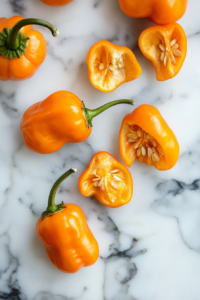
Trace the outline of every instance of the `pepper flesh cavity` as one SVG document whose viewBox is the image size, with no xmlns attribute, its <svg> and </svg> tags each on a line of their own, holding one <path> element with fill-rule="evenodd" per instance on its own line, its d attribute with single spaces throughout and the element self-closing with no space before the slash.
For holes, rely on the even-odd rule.
<svg viewBox="0 0 200 300">
<path fill-rule="evenodd" d="M 153 64 L 156 71 L 156 76 L 157 80 L 162 81 L 172 78 L 177 75 L 181 68 L 185 59 L 187 51 L 187 39 L 185 33 L 183 29 L 180 25 L 176 23 L 160 26 L 156 25 L 147 29 L 140 35 L 139 40 L 139 46 L 145 57 L 147 57 Z"/>
<path fill-rule="evenodd" d="M 149 165 L 153 165 L 159 170 L 167 170 L 172 168 L 176 163 L 178 159 L 179 153 L 179 145 L 176 138 L 174 134 L 165 121 L 162 117 L 158 110 L 154 107 L 150 105 L 145 104 L 138 107 L 131 113 L 126 116 L 125 117 L 122 123 L 119 136 L 120 149 L 120 153 L 123 160 L 126 165 L 130 167 L 136 158 L 141 162 L 143 162 Z"/>
<path fill-rule="evenodd" d="M 119 3 L 121 8 L 125 14 L 131 17 L 136 18 L 147 18 L 151 21 L 157 24 L 166 24 L 177 21 L 178 20 L 183 16 L 186 10 L 188 2 L 188 0 L 133 0 L 119 0 Z"/>
<path fill-rule="evenodd" d="M 89 73 L 89 77 L 91 82 L 94 87 L 104 92 L 111 92 L 117 88 L 121 84 L 135 79 L 140 76 L 142 71 L 141 67 L 138 62 L 133 53 L 129 48 L 122 46 L 117 46 L 107 41 L 99 41 L 91 47 L 88 53 L 87 57 L 87 61 Z"/>
<path fill-rule="evenodd" d="M 133 184 L 131 175 L 127 168 L 117 161 L 113 156 L 106 152 L 98 152 L 92 159 L 88 168 L 82 174 L 79 179 L 79 187 L 81 194 L 87 197 L 94 195 L 98 201 L 105 205 L 113 208 L 121 206 L 127 204 L 131 200 L 133 191 Z"/>
</svg>

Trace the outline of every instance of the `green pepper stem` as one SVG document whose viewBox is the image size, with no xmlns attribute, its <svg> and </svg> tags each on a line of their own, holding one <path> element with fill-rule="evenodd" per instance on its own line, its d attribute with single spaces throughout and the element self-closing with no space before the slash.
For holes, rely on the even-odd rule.
<svg viewBox="0 0 200 300">
<path fill-rule="evenodd" d="M 85 108 L 85 106 L 83 103 L 83 111 L 84 111 L 87 122 L 88 128 L 92 126 L 92 119 L 103 112 L 104 111 L 113 106 L 120 104 L 127 104 L 134 105 L 134 101 L 133 100 L 123 99 L 119 99 L 121 100 L 116 100 L 108 103 L 96 109 L 92 110 Z"/>
<path fill-rule="evenodd" d="M 48 205 L 46 211 L 42 213 L 42 218 L 49 216 L 64 209 L 65 207 L 64 203 L 63 202 L 57 205 L 55 205 L 55 196 L 58 189 L 58 188 L 62 182 L 63 181 L 69 176 L 73 173 L 77 172 L 76 171 L 76 169 L 70 169 L 66 172 L 60 177 L 58 179 L 54 184 L 51 189 L 48 200 Z"/>
<path fill-rule="evenodd" d="M 31 18 L 27 19 L 24 19 L 16 23 L 13 27 L 9 35 L 7 40 L 6 45 L 9 50 L 14 50 L 18 49 L 19 46 L 18 33 L 21 28 L 28 25 L 34 25 L 32 24 L 43 26 L 51 30 L 53 36 L 55 37 L 59 35 L 59 30 L 57 29 L 51 24 L 43 20 Z"/>
</svg>

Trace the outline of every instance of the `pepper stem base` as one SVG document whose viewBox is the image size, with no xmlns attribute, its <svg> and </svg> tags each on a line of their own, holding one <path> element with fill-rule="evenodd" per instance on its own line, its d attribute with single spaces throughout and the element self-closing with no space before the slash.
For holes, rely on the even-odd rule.
<svg viewBox="0 0 200 300">
<path fill-rule="evenodd" d="M 20 58 L 26 51 L 28 43 L 29 38 L 23 33 L 20 30 L 17 35 L 16 45 L 16 49 L 8 49 L 7 45 L 7 41 L 12 29 L 13 28 L 4 28 L 0 33 L 0 56 L 2 56 L 9 59 Z"/>
</svg>

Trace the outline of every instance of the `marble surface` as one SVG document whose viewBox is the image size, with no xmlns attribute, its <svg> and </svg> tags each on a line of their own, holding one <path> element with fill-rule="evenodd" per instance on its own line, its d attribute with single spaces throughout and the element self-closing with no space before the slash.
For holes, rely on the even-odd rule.
<svg viewBox="0 0 200 300">
<path fill-rule="evenodd" d="M 1 17 L 9 17 L 13 15 L 42 18 L 51 22 L 60 29 L 60 36 L 54 39 L 46 29 L 40 28 L 48 43 L 48 53 L 45 61 L 33 78 L 23 82 L 0 82 L 0 206 L 0 299 L 19 300 L 164 300 L 200 300 L 200 119 L 199 115 L 200 107 L 200 20 L 199 16 L 200 0 L 190 0 L 186 14 L 179 22 L 184 28 L 188 39 L 188 54 L 182 69 L 174 79 L 164 82 L 156 82 L 154 67 L 140 52 L 137 42 L 140 33 L 151 24 L 144 19 L 136 20 L 127 17 L 120 9 L 117 0 L 75 0 L 67 6 L 54 8 L 46 6 L 38 0 L 0 0 Z M 87 108 L 95 108 L 109 101 L 122 98 L 135 99 L 136 107 L 143 103 L 155 105 L 160 111 L 176 135 L 180 144 L 180 157 L 176 166 L 170 171 L 160 172 L 154 168 L 135 162 L 131 169 L 134 185 L 134 192 L 132 200 L 128 205 L 117 209 L 106 208 L 93 198 L 86 198 L 80 195 L 77 185 L 78 177 L 88 165 L 91 158 L 97 151 L 104 150 L 112 154 L 120 161 L 118 135 L 122 119 L 132 108 L 125 105 L 112 108 L 93 121 L 93 132 L 88 140 L 80 144 L 67 144 L 59 151 L 53 154 L 43 156 L 29 151 L 24 145 L 19 127 L 23 112 L 32 104 L 46 98 L 51 93 L 64 89 L 72 92 L 85 101 Z M 37 238 L 35 231 L 35 224 L 46 207 L 49 190 L 56 179 L 72 166 L 79 170 L 61 185 L 56 200 L 75 203 L 83 209 L 89 225 L 99 244 L 100 256 L 96 264 L 75 274 L 65 274 L 60 272 L 49 262 L 42 244 Z M 107 39 L 118 45 L 126 45 L 132 49 L 143 69 L 140 79 L 124 84 L 111 94 L 105 94 L 95 89 L 89 82 L 85 57 L 92 44 L 100 39 Z"/>
</svg>

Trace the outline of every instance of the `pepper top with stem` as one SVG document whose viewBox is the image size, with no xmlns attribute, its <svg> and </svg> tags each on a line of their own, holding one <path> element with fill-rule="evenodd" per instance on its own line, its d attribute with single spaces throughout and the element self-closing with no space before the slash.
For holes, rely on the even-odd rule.
<svg viewBox="0 0 200 300">
<path fill-rule="evenodd" d="M 62 182 L 63 181 L 69 176 L 77 171 L 75 168 L 71 168 L 73 169 L 70 169 L 66 172 L 60 177 L 58 179 L 54 184 L 51 189 L 48 200 L 48 205 L 46 211 L 43 212 L 41 218 L 42 216 L 42 220 L 43 219 L 48 216 L 53 215 L 53 214 L 58 212 L 66 208 L 65 204 L 63 202 L 57 205 L 55 203 L 55 196 L 58 188 Z"/>
<path fill-rule="evenodd" d="M 19 37 L 18 37 L 20 29 L 25 26 L 29 25 L 33 25 L 33 24 L 42 26 L 47 28 L 51 31 L 53 36 L 55 37 L 59 35 L 59 30 L 54 27 L 53 25 L 46 21 L 39 19 L 30 18 L 22 20 L 18 22 L 17 22 L 11 30 L 8 36 L 6 43 L 6 47 L 10 50 L 14 50 L 18 49 L 19 45 Z"/>
<path fill-rule="evenodd" d="M 60 32 L 54 26 L 47 22 L 39 19 L 25 19 L 21 17 L 14 16 L 8 19 L 0 18 L 0 80 L 23 80 L 31 77 L 42 63 L 46 56 L 46 42 L 43 36 L 40 32 L 33 29 L 33 24 L 42 26 L 48 28 L 52 32 L 53 36 L 57 36 Z"/>
<path fill-rule="evenodd" d="M 117 100 L 106 104 L 94 110 L 87 109 L 84 104 L 77 96 L 70 92 L 66 91 L 58 91 L 43 101 L 37 103 L 28 108 L 24 114 L 21 123 L 21 129 L 26 146 L 31 150 L 43 154 L 51 153 L 58 150 L 65 144 L 69 142 L 78 143 L 86 140 L 90 136 L 92 129 L 92 119 L 107 109 L 118 104 L 125 104 L 134 105 L 134 101 L 126 99 Z"/>
</svg>

